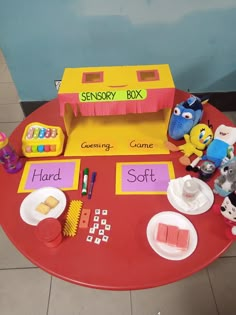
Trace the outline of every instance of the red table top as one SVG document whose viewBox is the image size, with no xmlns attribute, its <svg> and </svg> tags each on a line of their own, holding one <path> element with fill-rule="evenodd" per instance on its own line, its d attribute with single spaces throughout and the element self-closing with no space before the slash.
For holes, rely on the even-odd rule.
<svg viewBox="0 0 236 315">
<path fill-rule="evenodd" d="M 184 167 L 179 163 L 178 158 L 183 154 L 176 152 L 169 155 L 89 157 L 81 157 L 81 171 L 86 167 L 92 170 L 96 170 L 98 174 L 94 188 L 91 201 L 81 195 L 81 175 L 80 179 L 79 190 L 65 192 L 68 203 L 74 199 L 80 199 L 84 201 L 84 208 L 90 208 L 93 214 L 95 208 L 108 209 L 107 218 L 111 225 L 109 241 L 99 245 L 85 241 L 88 234 L 88 229 L 79 229 L 78 234 L 73 238 L 66 238 L 57 248 L 48 248 L 36 238 L 35 226 L 28 225 L 21 219 L 19 211 L 21 202 L 28 195 L 24 193 L 16 194 L 22 174 L 22 170 L 16 174 L 7 174 L 1 166 L 0 170 L 1 205 L 0 222 L 5 232 L 16 248 L 34 264 L 52 275 L 76 284 L 102 289 L 121 290 L 141 289 L 159 286 L 179 280 L 188 276 L 207 266 L 223 253 L 232 243 L 224 237 L 225 225 L 222 216 L 217 216 L 210 210 L 200 215 L 185 215 L 195 226 L 198 236 L 198 244 L 194 253 L 186 259 L 178 261 L 173 261 L 165 259 L 156 254 L 150 246 L 146 236 L 146 230 L 149 220 L 157 213 L 163 211 L 170 211 L 179 212 L 170 205 L 166 195 L 115 195 L 115 170 L 116 162 L 173 161 L 176 178 L 187 174 Z M 18 126 L 10 137 L 10 141 L 17 151 L 21 152 L 21 139 L 26 125 L 32 122 L 39 122 L 50 125 L 59 125 L 64 130 L 63 118 L 59 116 L 59 107 L 58 100 L 54 99 L 38 109 L 29 116 Z M 203 124 L 209 120 L 214 128 L 223 123 L 230 126 L 234 126 L 225 116 L 210 104 L 204 104 Z M 176 89 L 175 103 L 185 100 L 190 94 Z M 221 204 L 223 198 L 215 194 L 215 203 Z M 213 181 L 218 172 L 208 184 L 213 188 Z M 63 214 L 59 219 L 63 219 Z"/>
</svg>

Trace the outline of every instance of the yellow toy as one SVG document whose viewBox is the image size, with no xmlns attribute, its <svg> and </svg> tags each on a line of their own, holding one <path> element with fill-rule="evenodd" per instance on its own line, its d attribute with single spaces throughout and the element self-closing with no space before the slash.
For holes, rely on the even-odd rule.
<svg viewBox="0 0 236 315">
<path fill-rule="evenodd" d="M 180 157 L 179 160 L 181 164 L 185 165 L 189 165 L 191 162 L 189 158 L 193 153 L 199 157 L 203 156 L 203 152 L 213 139 L 213 133 L 211 128 L 212 127 L 205 124 L 198 124 L 192 128 L 190 132 L 190 134 L 185 134 L 184 137 L 186 143 L 182 145 L 178 146 L 174 145 L 173 143 L 169 142 L 165 143 L 170 151 L 182 151 L 184 154 L 184 156 Z"/>
<path fill-rule="evenodd" d="M 69 207 L 64 226 L 63 231 L 64 236 L 74 237 L 77 233 L 77 229 L 80 216 L 82 208 L 83 202 L 80 200 L 72 200 Z"/>
<path fill-rule="evenodd" d="M 63 150 L 64 140 L 65 137 L 63 133 L 61 128 L 57 126 L 51 126 L 36 122 L 34 122 L 26 126 L 22 139 L 22 151 L 25 157 L 31 157 L 57 156 L 61 154 Z"/>
</svg>

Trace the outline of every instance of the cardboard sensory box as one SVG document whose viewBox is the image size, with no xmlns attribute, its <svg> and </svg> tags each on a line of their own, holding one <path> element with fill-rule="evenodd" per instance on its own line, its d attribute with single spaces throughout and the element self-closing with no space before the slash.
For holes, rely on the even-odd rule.
<svg viewBox="0 0 236 315">
<path fill-rule="evenodd" d="M 169 64 L 159 65 L 120 66 L 82 68 L 66 68 L 64 72 L 60 88 L 58 92 L 58 98 L 60 106 L 60 115 L 63 116 L 66 130 L 68 137 L 65 153 L 66 156 L 88 156 L 111 155 L 124 155 L 167 154 L 170 152 L 165 148 L 164 143 L 167 139 L 167 132 L 170 115 L 174 100 L 175 88 Z"/>
</svg>

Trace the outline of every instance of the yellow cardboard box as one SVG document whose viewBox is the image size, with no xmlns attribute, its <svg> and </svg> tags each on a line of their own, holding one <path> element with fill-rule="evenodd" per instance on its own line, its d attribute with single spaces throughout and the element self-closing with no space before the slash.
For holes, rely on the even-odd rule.
<svg viewBox="0 0 236 315">
<path fill-rule="evenodd" d="M 174 100 L 175 88 L 169 65 L 163 65 L 122 66 L 104 67 L 80 68 L 69 68 L 65 69 L 58 95 L 60 107 L 60 115 L 63 116 L 68 138 L 65 154 L 67 156 L 124 155 L 166 154 L 170 152 L 165 147 L 164 143 L 167 139 L 167 131 L 170 115 Z"/>
</svg>

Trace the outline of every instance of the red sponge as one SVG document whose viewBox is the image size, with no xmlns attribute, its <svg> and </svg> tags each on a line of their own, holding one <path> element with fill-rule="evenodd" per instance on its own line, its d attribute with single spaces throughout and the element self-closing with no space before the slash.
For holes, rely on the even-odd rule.
<svg viewBox="0 0 236 315">
<path fill-rule="evenodd" d="M 176 246 L 177 244 L 178 236 L 178 232 L 179 230 L 177 226 L 168 225 L 167 236 L 167 244 L 172 246 Z"/>
<path fill-rule="evenodd" d="M 167 230 L 168 226 L 165 224 L 161 223 L 160 222 L 158 226 L 157 237 L 157 241 L 166 243 L 167 237 Z"/>
<path fill-rule="evenodd" d="M 189 230 L 184 229 L 180 229 L 178 233 L 177 247 L 183 249 L 181 250 L 186 250 L 188 249 L 189 241 Z"/>
</svg>

